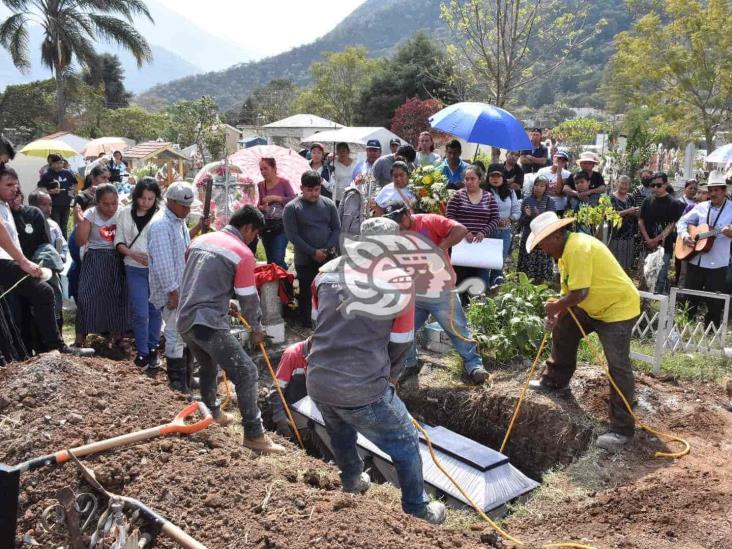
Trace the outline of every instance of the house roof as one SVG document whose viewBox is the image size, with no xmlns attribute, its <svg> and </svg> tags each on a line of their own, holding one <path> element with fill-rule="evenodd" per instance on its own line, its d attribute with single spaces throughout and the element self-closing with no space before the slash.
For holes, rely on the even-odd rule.
<svg viewBox="0 0 732 549">
<path fill-rule="evenodd" d="M 134 159 L 145 159 L 156 156 L 162 153 L 171 154 L 185 160 L 189 159 L 184 154 L 172 148 L 172 143 L 168 142 L 148 141 L 127 149 L 124 152 L 124 157 Z"/>
<path fill-rule="evenodd" d="M 273 122 L 262 127 L 265 128 L 342 128 L 343 126 L 335 122 L 315 115 L 307 114 L 298 114 Z"/>
</svg>

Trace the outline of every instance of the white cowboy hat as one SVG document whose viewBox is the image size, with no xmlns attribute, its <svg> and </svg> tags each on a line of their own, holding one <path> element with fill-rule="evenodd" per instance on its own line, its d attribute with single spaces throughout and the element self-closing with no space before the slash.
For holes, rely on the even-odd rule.
<svg viewBox="0 0 732 549">
<path fill-rule="evenodd" d="M 599 159 L 598 155 L 593 152 L 589 151 L 583 151 L 577 161 L 578 163 L 585 162 L 592 162 L 595 164 L 599 164 Z"/>
<path fill-rule="evenodd" d="M 723 186 L 728 187 L 724 173 L 720 171 L 714 170 L 710 172 L 707 183 L 706 183 L 705 187 L 709 188 L 714 187 Z"/>
<path fill-rule="evenodd" d="M 530 254 L 539 242 L 559 229 L 574 222 L 574 218 L 560 218 L 553 212 L 545 212 L 535 217 L 530 224 L 531 233 L 528 237 L 526 243 L 526 250 Z"/>
</svg>

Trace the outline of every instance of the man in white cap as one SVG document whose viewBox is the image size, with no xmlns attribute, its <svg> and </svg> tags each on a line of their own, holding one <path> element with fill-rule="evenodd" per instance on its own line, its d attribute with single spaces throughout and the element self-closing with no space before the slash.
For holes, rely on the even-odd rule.
<svg viewBox="0 0 732 549">
<path fill-rule="evenodd" d="M 721 231 L 717 234 L 710 251 L 692 256 L 687 263 L 687 271 L 683 288 L 711 292 L 724 292 L 728 267 L 730 260 L 730 244 L 732 240 L 732 205 L 726 196 L 727 186 L 723 173 L 714 170 L 710 175 L 707 185 L 709 200 L 696 205 L 693 209 L 680 218 L 676 226 L 678 235 L 682 237 L 686 246 L 693 247 L 697 242 L 689 235 L 689 227 L 705 224 L 712 230 Z M 705 321 L 707 325 L 712 321 L 718 328 L 721 323 L 723 311 L 723 301 L 718 299 L 703 299 L 689 296 L 689 317 L 694 317 L 701 302 L 706 302 Z"/>
<path fill-rule="evenodd" d="M 574 175 L 569 176 L 564 187 L 564 194 L 571 198 L 583 198 L 595 194 L 601 194 L 606 192 L 606 187 L 603 176 L 598 172 L 595 169 L 599 163 L 599 159 L 598 155 L 590 151 L 585 151 L 579 156 L 578 163 L 581 171 L 585 173 L 590 181 L 589 190 L 582 192 L 577 191 L 574 180 Z"/>
<path fill-rule="evenodd" d="M 179 292 L 185 265 L 185 252 L 191 240 L 185 220 L 190 212 L 194 197 L 194 189 L 186 182 L 175 182 L 169 186 L 165 195 L 166 207 L 151 221 L 148 236 L 148 249 L 150 301 L 153 305 L 161 309 L 164 324 L 166 366 L 171 388 L 186 393 L 190 393 L 190 373 L 188 369 L 188 362 L 184 356 L 185 345 L 176 327 L 180 296 Z"/>
<path fill-rule="evenodd" d="M 640 298 L 635 286 L 606 246 L 593 236 L 568 231 L 568 226 L 575 220 L 571 218 L 559 219 L 554 212 L 546 212 L 536 217 L 530 224 L 531 232 L 525 245 L 529 253 L 537 246 L 559 262 L 562 298 L 545 303 L 547 328 L 552 330 L 552 353 L 546 364 L 546 370 L 541 379 L 531 381 L 529 386 L 534 390 L 565 393 L 569 391 L 569 382 L 576 368 L 578 346 L 583 336 L 575 320 L 569 312 L 571 310 L 587 334 L 597 332 L 605 353 L 610 373 L 628 403 L 633 403 L 634 381 L 630 358 L 630 342 L 633 325 L 640 313 Z M 634 433 L 634 420 L 619 395 L 611 388 L 609 409 L 610 417 L 610 431 L 598 438 L 596 444 L 606 450 L 617 451 L 630 442 Z"/>
</svg>

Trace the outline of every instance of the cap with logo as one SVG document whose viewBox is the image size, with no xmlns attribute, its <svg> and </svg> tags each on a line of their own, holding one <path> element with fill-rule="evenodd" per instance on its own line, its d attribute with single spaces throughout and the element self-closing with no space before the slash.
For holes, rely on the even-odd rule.
<svg viewBox="0 0 732 549">
<path fill-rule="evenodd" d="M 554 153 L 554 157 L 557 158 L 561 158 L 567 160 L 569 160 L 569 156 L 567 152 L 559 150 Z"/>
<path fill-rule="evenodd" d="M 381 149 L 381 145 L 378 139 L 369 139 L 366 144 L 366 149 Z"/>
<path fill-rule="evenodd" d="M 505 170 L 503 165 L 499 163 L 494 163 L 490 164 L 487 170 L 487 174 L 490 175 L 496 173 L 498 173 L 502 175 L 505 175 Z"/>
<path fill-rule="evenodd" d="M 393 202 L 388 204 L 384 210 L 383 216 L 396 222 L 400 222 L 402 218 L 408 209 L 406 205 L 402 202 Z"/>
<path fill-rule="evenodd" d="M 171 200 L 189 208 L 194 202 L 194 192 L 192 186 L 184 182 L 174 182 L 169 186 L 165 196 L 166 200 Z"/>
</svg>

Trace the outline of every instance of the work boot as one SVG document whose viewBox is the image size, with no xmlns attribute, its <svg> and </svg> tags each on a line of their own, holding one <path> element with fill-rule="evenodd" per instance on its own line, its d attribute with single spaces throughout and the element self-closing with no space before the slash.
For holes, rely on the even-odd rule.
<svg viewBox="0 0 732 549">
<path fill-rule="evenodd" d="M 422 518 L 428 522 L 432 524 L 442 524 L 446 519 L 447 514 L 445 505 L 439 501 L 431 501 L 427 506 L 426 514 Z"/>
<path fill-rule="evenodd" d="M 221 426 L 221 427 L 225 427 L 231 424 L 234 420 L 234 416 L 228 413 L 219 411 L 218 413 L 214 414 L 213 419 L 214 417 L 214 422 Z"/>
<path fill-rule="evenodd" d="M 357 478 L 352 487 L 346 488 L 344 485 L 343 490 L 344 492 L 354 494 L 364 494 L 369 488 L 371 483 L 370 478 L 367 472 L 362 472 L 358 478 Z"/>
<path fill-rule="evenodd" d="M 632 441 L 632 437 L 611 431 L 598 437 L 596 441 L 596 446 L 610 452 L 616 452 L 620 451 Z"/>
<path fill-rule="evenodd" d="M 134 365 L 144 371 L 148 369 L 149 365 L 149 356 L 147 357 L 140 354 L 137 354 L 134 360 Z"/>
<path fill-rule="evenodd" d="M 184 348 L 184 358 L 186 367 L 187 383 L 190 390 L 196 390 L 200 389 L 199 377 L 194 376 L 195 366 L 195 360 L 193 355 L 188 348 Z"/>
<path fill-rule="evenodd" d="M 468 375 L 472 382 L 477 385 L 481 385 L 485 383 L 489 376 L 488 372 L 484 368 L 480 367 L 471 371 Z"/>
<path fill-rule="evenodd" d="M 557 387 L 546 384 L 541 380 L 531 380 L 528 385 L 529 388 L 533 390 L 538 392 L 560 394 L 565 394 L 571 392 L 569 384 L 562 387 Z"/>
<path fill-rule="evenodd" d="M 148 357 L 147 356 L 148 362 L 147 369 L 152 370 L 158 370 L 161 366 L 159 355 L 159 351 L 158 347 L 154 347 L 150 349 Z"/>
<path fill-rule="evenodd" d="M 186 394 L 190 394 L 191 392 L 188 382 L 185 358 L 174 358 L 166 357 L 168 379 L 170 388 L 176 391 Z"/>
<path fill-rule="evenodd" d="M 264 434 L 261 436 L 256 438 L 250 439 L 245 436 L 243 440 L 243 446 L 259 454 L 280 454 L 288 452 L 284 446 L 274 443 L 268 435 Z"/>
<path fill-rule="evenodd" d="M 411 367 L 405 367 L 401 372 L 398 378 L 397 383 L 401 384 L 410 379 L 417 377 L 421 369 L 420 365 L 416 365 Z"/>
</svg>

